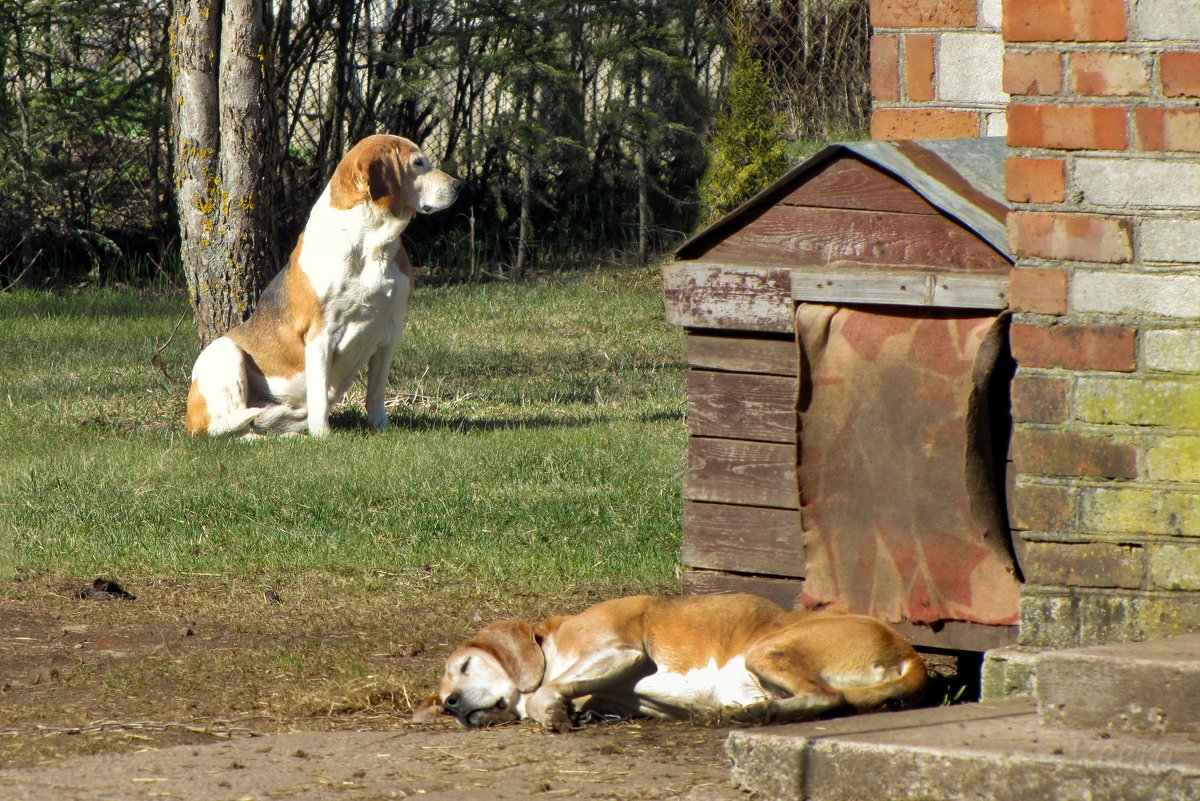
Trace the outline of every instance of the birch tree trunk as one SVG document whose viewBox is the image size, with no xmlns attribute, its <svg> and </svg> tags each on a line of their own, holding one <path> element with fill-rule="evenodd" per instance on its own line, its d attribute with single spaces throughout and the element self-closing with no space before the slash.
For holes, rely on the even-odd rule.
<svg viewBox="0 0 1200 801">
<path fill-rule="evenodd" d="M 263 191 L 269 147 L 266 33 L 260 0 L 176 0 L 171 27 L 175 181 L 181 237 L 181 254 L 202 347 L 248 317 L 276 262 L 272 253 L 268 193 Z"/>
</svg>

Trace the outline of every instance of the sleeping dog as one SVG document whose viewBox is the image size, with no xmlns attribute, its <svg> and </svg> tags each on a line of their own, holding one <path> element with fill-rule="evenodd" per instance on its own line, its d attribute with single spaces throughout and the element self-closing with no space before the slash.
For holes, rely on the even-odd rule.
<svg viewBox="0 0 1200 801">
<path fill-rule="evenodd" d="M 742 594 L 674 598 L 635 596 L 602 602 L 576 615 L 551 617 L 533 625 L 512 619 L 491 624 L 450 654 L 437 693 L 421 702 L 413 719 L 426 722 L 440 712 L 453 716 L 460 725 L 477 727 L 529 717 L 554 732 L 570 730 L 573 711 L 606 715 L 684 718 L 699 714 L 724 714 L 736 721 L 765 723 L 801 720 L 844 708 L 862 711 L 911 703 L 919 697 L 926 681 L 925 665 L 910 645 L 888 625 L 867 616 L 830 612 L 787 611 L 764 598 Z"/>
<path fill-rule="evenodd" d="M 367 368 L 366 412 L 370 426 L 386 427 L 385 394 L 388 375 L 412 290 L 412 268 L 399 237 L 415 214 L 443 210 L 455 200 L 460 182 L 436 168 L 413 142 L 397 136 L 377 135 L 363 139 L 343 157 L 311 213 L 288 264 L 267 286 L 252 317 L 208 345 L 200 354 L 193 369 L 185 422 L 187 430 L 194 435 L 245 435 L 307 431 L 316 436 L 328 432 L 329 408 L 341 398 L 365 364 Z"/>
</svg>

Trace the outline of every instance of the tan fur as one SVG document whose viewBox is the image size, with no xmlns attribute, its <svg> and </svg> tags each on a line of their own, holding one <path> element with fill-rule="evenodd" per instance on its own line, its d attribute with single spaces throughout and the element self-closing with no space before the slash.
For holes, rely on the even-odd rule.
<svg viewBox="0 0 1200 801">
<path fill-rule="evenodd" d="M 260 374 L 289 378 L 305 370 L 304 344 L 324 328 L 321 306 L 308 277 L 297 265 L 305 237 L 302 232 L 291 255 L 282 283 L 283 292 L 278 294 L 265 293 L 252 317 L 228 332 L 227 336 L 246 352 L 251 360 L 251 368 Z"/>
<path fill-rule="evenodd" d="M 576 615 L 550 617 L 530 628 L 542 653 L 523 648 L 525 663 L 512 667 L 512 656 L 519 643 L 503 646 L 504 658 L 488 652 L 509 631 L 525 632 L 506 621 L 504 630 L 492 627 L 450 654 L 437 694 L 423 701 L 415 717 L 426 721 L 442 709 L 473 727 L 528 716 L 557 731 L 569 728 L 571 703 L 586 708 L 670 717 L 723 712 L 741 721 L 766 722 L 803 719 L 841 708 L 866 711 L 890 704 L 908 704 L 920 695 L 926 678 L 923 662 L 909 644 L 886 624 L 866 616 L 827 612 L 788 612 L 769 601 L 752 595 L 718 595 L 681 598 L 635 596 L 602 602 Z M 536 690 L 514 676 L 545 671 Z"/>
<path fill-rule="evenodd" d="M 186 430 L 191 434 L 198 436 L 206 433 L 211 420 L 205 399 L 198 389 L 198 382 L 193 380 L 190 385 L 185 421 Z"/>
</svg>

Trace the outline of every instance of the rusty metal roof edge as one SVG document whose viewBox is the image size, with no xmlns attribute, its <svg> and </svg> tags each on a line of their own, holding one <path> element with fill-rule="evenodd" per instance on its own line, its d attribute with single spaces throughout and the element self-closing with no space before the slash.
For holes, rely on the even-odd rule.
<svg viewBox="0 0 1200 801">
<path fill-rule="evenodd" d="M 1007 210 L 1004 176 L 1006 146 L 1004 137 L 975 137 L 956 139 L 862 141 L 830 144 L 788 171 L 777 180 L 741 205 L 693 236 L 676 248 L 675 255 L 680 258 L 695 243 L 710 238 L 758 207 L 800 176 L 815 169 L 839 154 L 849 152 L 886 171 L 911 188 L 933 205 L 977 234 L 1008 259 L 1012 260 L 1004 219 L 996 216 L 997 207 Z M 913 153 L 926 151 L 942 161 L 963 179 L 977 199 L 966 197 L 913 161 Z"/>
</svg>

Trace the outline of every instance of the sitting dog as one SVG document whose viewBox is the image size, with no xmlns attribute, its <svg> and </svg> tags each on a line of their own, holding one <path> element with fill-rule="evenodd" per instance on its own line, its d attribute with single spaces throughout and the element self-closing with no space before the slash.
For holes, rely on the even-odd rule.
<svg viewBox="0 0 1200 801">
<path fill-rule="evenodd" d="M 786 611 L 764 598 L 742 594 L 672 598 L 637 596 L 604 601 L 576 615 L 551 617 L 534 625 L 510 619 L 489 625 L 450 654 L 437 693 L 421 702 L 413 719 L 428 722 L 440 711 L 473 728 L 527 717 L 558 733 L 571 729 L 573 710 L 608 715 L 684 718 L 698 714 L 724 714 L 740 722 L 781 722 L 805 719 L 843 708 L 861 711 L 911 703 L 919 697 L 926 681 L 925 665 L 910 645 L 888 625 L 867 616 L 830 612 Z"/>
<path fill-rule="evenodd" d="M 412 268 L 399 237 L 415 214 L 443 210 L 455 200 L 460 182 L 436 168 L 413 142 L 397 136 L 378 135 L 364 138 L 345 155 L 311 212 L 288 265 L 268 283 L 251 318 L 208 345 L 200 354 L 193 369 L 185 422 L 187 430 L 194 435 L 244 435 L 309 431 L 313 436 L 327 433 L 330 406 L 339 401 L 365 364 L 367 368 L 366 412 L 371 427 L 386 427 L 385 394 L 389 369 L 402 328 L 413 283 Z"/>
</svg>

